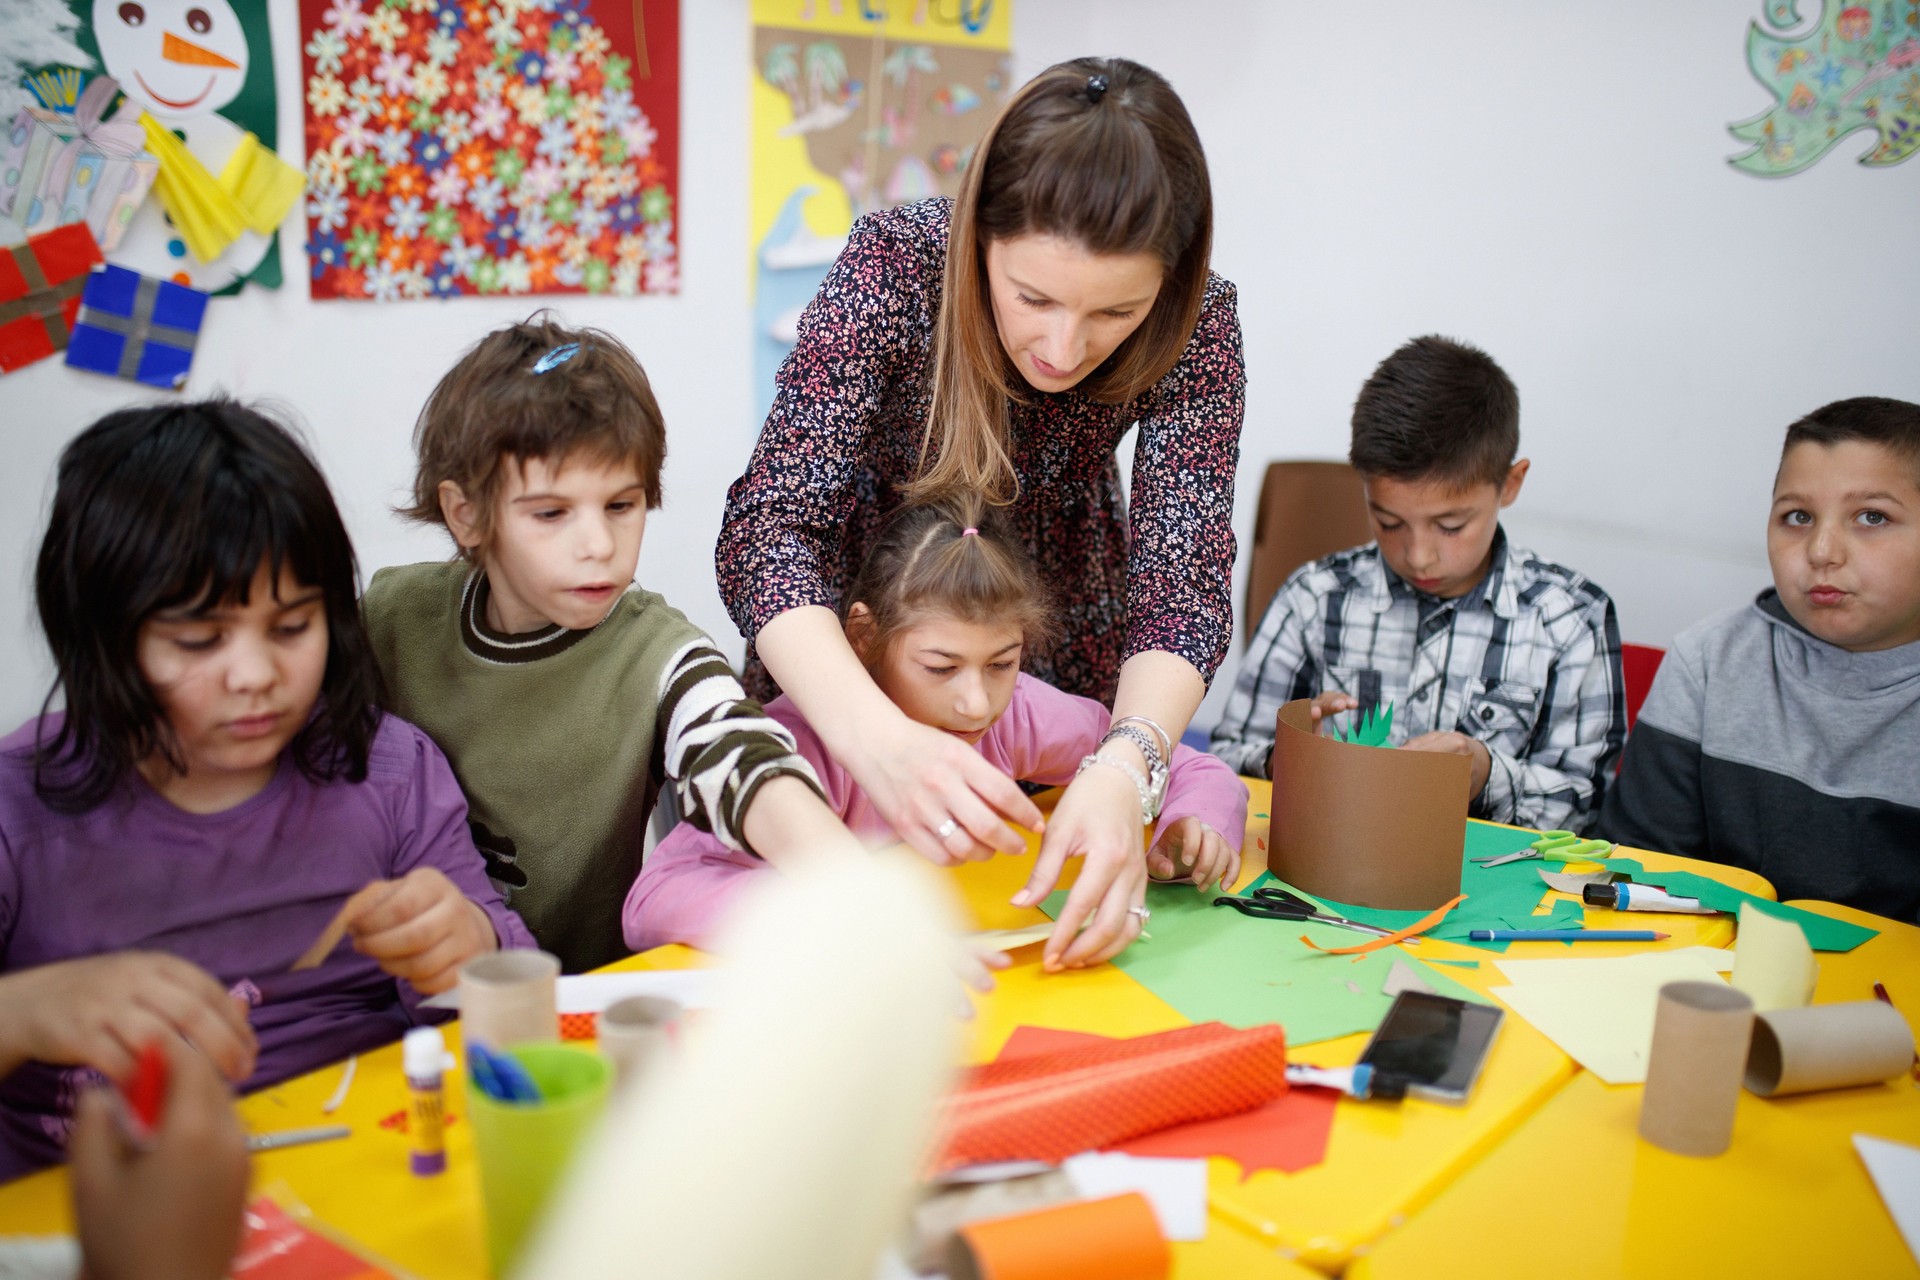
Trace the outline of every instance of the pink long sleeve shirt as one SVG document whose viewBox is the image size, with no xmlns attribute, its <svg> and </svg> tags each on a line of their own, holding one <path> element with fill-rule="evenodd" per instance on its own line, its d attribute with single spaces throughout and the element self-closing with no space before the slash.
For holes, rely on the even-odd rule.
<svg viewBox="0 0 1920 1280">
<path fill-rule="evenodd" d="M 650 855 L 628 895 L 623 912 L 623 932 L 628 945 L 639 951 L 670 943 L 705 944 L 733 898 L 754 876 L 771 872 L 762 860 L 728 849 L 711 835 L 682 823 Z M 1094 751 L 1110 725 L 1110 712 L 1096 700 L 1070 695 L 1022 673 L 1007 709 L 975 746 L 988 762 L 1017 780 L 1057 786 L 1072 781 L 1083 758 Z M 1244 785 L 1228 766 L 1213 756 L 1176 745 L 1165 803 L 1153 839 L 1185 817 L 1198 817 L 1237 850 L 1244 836 L 1248 795 Z M 792 730 L 800 753 L 815 767 L 829 803 L 856 836 L 873 846 L 893 841 L 896 834 L 844 767 L 834 759 L 788 698 L 781 696 L 766 705 L 766 713 Z"/>
</svg>

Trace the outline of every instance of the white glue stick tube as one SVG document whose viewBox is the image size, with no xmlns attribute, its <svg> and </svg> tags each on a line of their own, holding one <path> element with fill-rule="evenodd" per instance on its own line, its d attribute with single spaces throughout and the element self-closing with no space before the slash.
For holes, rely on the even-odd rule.
<svg viewBox="0 0 1920 1280">
<path fill-rule="evenodd" d="M 1675 896 L 1656 886 L 1619 882 L 1611 885 L 1589 885 L 1583 892 L 1584 900 L 1591 905 L 1609 906 L 1617 911 L 1643 911 L 1669 913 L 1718 914 L 1715 908 L 1704 906 L 1698 899 Z"/>
</svg>

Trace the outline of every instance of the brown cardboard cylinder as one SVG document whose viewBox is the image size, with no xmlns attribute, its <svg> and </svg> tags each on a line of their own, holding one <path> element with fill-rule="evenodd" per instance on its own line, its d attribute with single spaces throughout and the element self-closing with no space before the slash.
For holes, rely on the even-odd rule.
<svg viewBox="0 0 1920 1280">
<path fill-rule="evenodd" d="M 466 1041 L 480 1043 L 491 1049 L 502 1049 L 518 1043 L 558 1041 L 557 985 L 562 963 L 550 953 L 528 950 L 502 950 L 479 955 L 462 967 L 459 982 L 462 1034 Z"/>
<path fill-rule="evenodd" d="M 1730 1143 L 1736 1106 L 1754 1020 L 1752 998 L 1717 981 L 1670 982 L 1660 989 L 1645 1088 L 1639 1122 L 1640 1137 L 1679 1155 L 1712 1156 L 1724 1152 Z"/>
<path fill-rule="evenodd" d="M 1273 794 L 1267 861 L 1271 873 L 1302 891 L 1342 903 L 1383 909 L 1433 910 L 1459 894 L 1471 765 L 1466 756 L 1361 746 L 1314 734 L 1306 700 L 1296 700 L 1279 709 L 1272 762 Z"/>
<path fill-rule="evenodd" d="M 1867 1085 L 1906 1075 L 1914 1060 L 1915 1042 L 1909 1025 L 1895 1007 L 1877 1000 L 1769 1011 L 1757 1017 L 1745 1073 L 1745 1087 L 1762 1098 L 1827 1089 Z"/>
<path fill-rule="evenodd" d="M 1171 1253 L 1150 1203 L 1136 1191 L 1110 1198 L 1059 1205 L 1022 1214 L 966 1224 L 954 1236 L 947 1258 L 949 1280 L 1166 1280 L 1171 1268 Z"/>
</svg>

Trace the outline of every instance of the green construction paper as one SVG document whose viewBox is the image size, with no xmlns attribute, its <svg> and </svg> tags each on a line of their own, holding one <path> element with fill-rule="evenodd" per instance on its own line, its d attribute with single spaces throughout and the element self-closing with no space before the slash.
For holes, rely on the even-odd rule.
<svg viewBox="0 0 1920 1280">
<path fill-rule="evenodd" d="M 1336 730 L 1334 735 L 1338 740 L 1350 744 L 1378 747 L 1387 747 L 1391 730 L 1393 715 L 1393 703 L 1389 701 L 1382 707 L 1369 708 L 1362 716 L 1355 717 L 1349 727 L 1343 732 Z"/>
<path fill-rule="evenodd" d="M 1480 967 L 1481 962 L 1477 960 L 1435 959 L 1429 959 L 1424 962 L 1430 965 L 1442 965 L 1451 967 L 1468 968 L 1476 969 Z"/>
<path fill-rule="evenodd" d="M 1702 904 L 1720 911 L 1737 914 L 1741 904 L 1749 904 L 1766 914 L 1798 924 L 1805 933 L 1809 944 L 1816 951 L 1847 952 L 1876 936 L 1879 931 L 1755 896 L 1705 876 L 1679 871 L 1649 871 L 1633 859 L 1611 859 L 1606 862 L 1608 868 L 1628 874 L 1635 883 L 1657 886 L 1676 896 L 1697 898 Z"/>
<path fill-rule="evenodd" d="M 1215 893 L 1196 892 L 1191 885 L 1154 884 L 1148 887 L 1149 935 L 1131 944 L 1112 963 L 1194 1022 L 1219 1021 L 1242 1028 L 1278 1022 L 1285 1028 L 1290 1045 L 1303 1045 L 1375 1029 L 1393 1001 L 1380 991 L 1394 960 L 1412 953 L 1389 947 L 1358 957 L 1330 955 L 1312 950 L 1300 941 L 1303 932 L 1323 947 L 1345 947 L 1366 941 L 1367 936 L 1337 927 L 1248 917 L 1231 908 L 1211 906 Z M 1441 973 L 1421 973 L 1438 994 L 1485 1003 L 1482 998 Z M 1049 895 L 1040 908 L 1056 918 L 1067 895 L 1062 891 Z"/>
</svg>

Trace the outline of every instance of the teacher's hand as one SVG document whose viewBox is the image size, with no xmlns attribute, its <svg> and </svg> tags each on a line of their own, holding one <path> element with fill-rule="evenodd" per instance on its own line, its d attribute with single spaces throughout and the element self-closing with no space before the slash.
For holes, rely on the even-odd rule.
<svg viewBox="0 0 1920 1280">
<path fill-rule="evenodd" d="M 1111 766 L 1096 765 L 1083 771 L 1066 790 L 1051 816 L 1031 878 L 1013 900 L 1016 905 L 1035 906 L 1053 889 L 1067 857 L 1083 857 L 1083 865 L 1044 949 L 1044 966 L 1049 972 L 1098 964 L 1121 952 L 1142 931 L 1146 885 L 1148 881 L 1139 791 L 1125 774 Z"/>
<path fill-rule="evenodd" d="M 1007 824 L 1011 822 L 1037 832 L 1046 829 L 1041 813 L 1016 783 L 959 738 L 914 721 L 893 708 L 886 722 L 861 735 L 859 758 L 843 760 L 876 808 L 902 839 L 938 866 L 988 858 L 997 853 L 1017 854 L 1025 850 L 1027 841 Z"/>
</svg>

